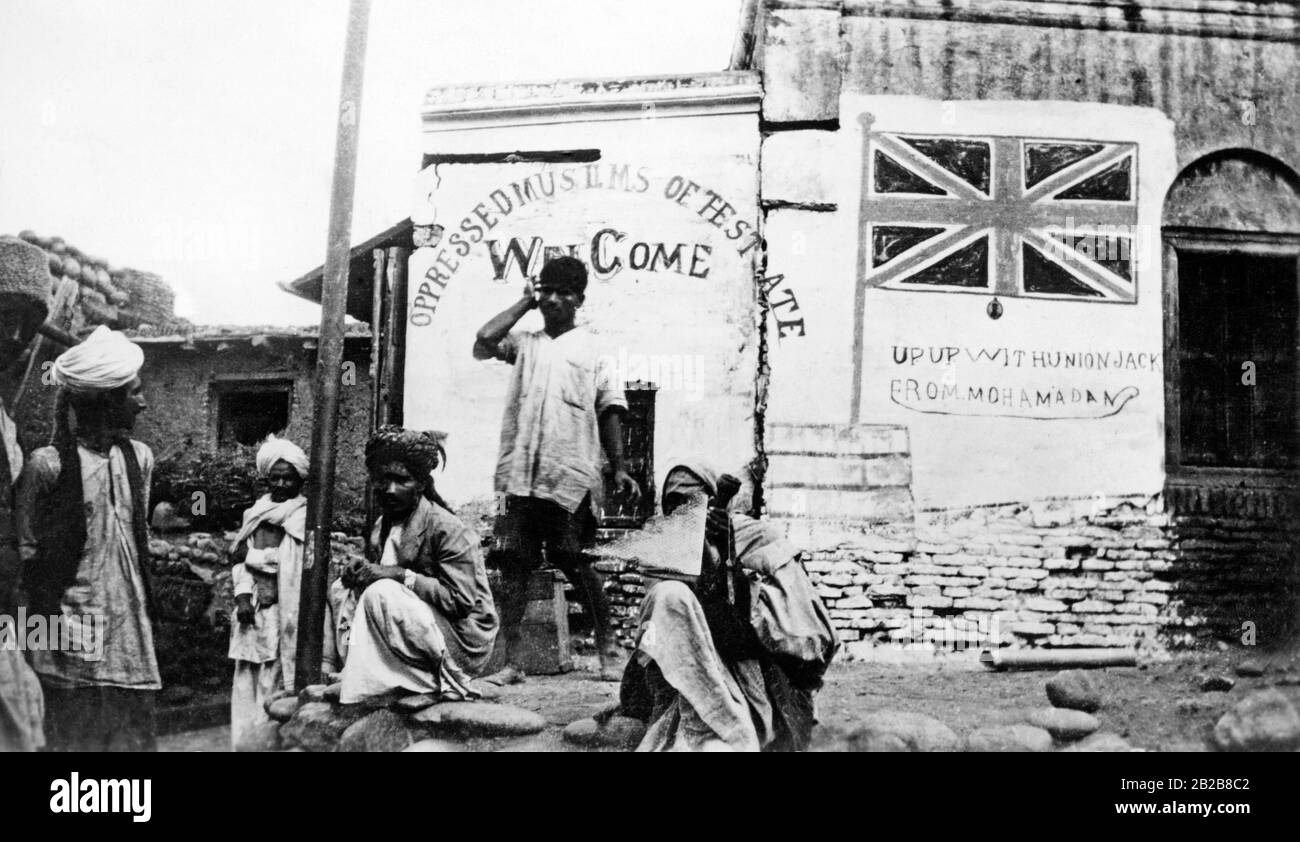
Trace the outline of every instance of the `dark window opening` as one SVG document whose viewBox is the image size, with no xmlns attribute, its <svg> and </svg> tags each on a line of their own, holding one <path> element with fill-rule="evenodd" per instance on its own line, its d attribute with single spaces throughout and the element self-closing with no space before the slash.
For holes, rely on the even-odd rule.
<svg viewBox="0 0 1300 842">
<path fill-rule="evenodd" d="M 291 382 L 277 383 L 248 383 L 222 384 L 217 393 L 218 431 L 218 445 L 222 447 L 234 445 L 255 445 L 271 433 L 281 434 L 289 424 L 292 388 Z"/>
<path fill-rule="evenodd" d="M 1296 257 L 1271 256 L 1178 249 L 1178 331 L 1181 465 L 1192 467 L 1287 469 L 1297 466 L 1297 326 L 1298 322 Z"/>
<path fill-rule="evenodd" d="M 641 382 L 628 382 L 624 388 L 629 407 L 622 420 L 623 447 L 625 468 L 640 487 L 642 493 L 637 504 L 633 506 L 623 494 L 616 494 L 612 482 L 612 476 L 607 473 L 605 477 L 605 499 L 600 511 L 599 526 L 604 529 L 640 528 L 654 512 L 657 492 L 654 486 L 653 452 L 655 423 L 655 385 Z"/>
</svg>

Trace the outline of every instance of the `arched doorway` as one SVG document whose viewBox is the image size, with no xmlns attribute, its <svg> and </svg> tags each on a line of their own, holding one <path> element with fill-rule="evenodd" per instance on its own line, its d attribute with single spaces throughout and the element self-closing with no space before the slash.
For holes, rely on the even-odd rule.
<svg viewBox="0 0 1300 842">
<path fill-rule="evenodd" d="M 1248 150 L 1227 150 L 1202 158 L 1186 168 L 1171 187 L 1164 206 L 1166 426 L 1166 500 L 1173 519 L 1173 578 L 1184 624 L 1221 639 L 1269 648 L 1283 645 L 1300 631 L 1300 440 L 1300 314 L 1297 265 L 1300 260 L 1300 178 L 1277 160 Z"/>
<path fill-rule="evenodd" d="M 1173 485 L 1189 483 L 1205 486 L 1293 489 L 1300 460 L 1300 371 L 1297 266 L 1300 259 L 1300 177 L 1281 162 L 1251 150 L 1233 149 L 1208 155 L 1185 168 L 1171 188 L 1164 206 L 1167 432 L 1167 473 Z"/>
</svg>

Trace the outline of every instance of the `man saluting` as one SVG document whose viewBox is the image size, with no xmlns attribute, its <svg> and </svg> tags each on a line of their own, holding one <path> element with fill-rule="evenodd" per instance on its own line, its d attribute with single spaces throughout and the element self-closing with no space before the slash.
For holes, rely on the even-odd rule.
<svg viewBox="0 0 1300 842">
<path fill-rule="evenodd" d="M 524 297 L 487 322 L 478 332 L 472 353 L 477 360 L 496 359 L 513 364 L 503 419 L 494 491 L 505 499 L 493 531 L 505 581 L 501 610 L 507 666 L 486 680 L 499 684 L 515 683 L 524 677 L 517 662 L 529 574 L 541 564 L 543 544 L 548 558 L 575 586 L 593 620 L 603 680 L 618 681 L 620 676 L 618 649 L 611 630 L 609 608 L 600 578 L 581 549 L 594 539 L 596 526 L 592 493 L 601 491 L 601 449 L 609 460 L 617 490 L 636 500 L 641 491 L 623 465 L 621 418 L 627 407 L 622 385 L 615 380 L 612 364 L 598 353 L 594 335 L 575 324 L 576 311 L 584 304 L 587 269 L 578 259 L 566 256 L 549 261 L 542 269 L 535 292 L 526 286 Z M 540 310 L 544 324 L 542 331 L 510 331 L 534 307 Z"/>
</svg>

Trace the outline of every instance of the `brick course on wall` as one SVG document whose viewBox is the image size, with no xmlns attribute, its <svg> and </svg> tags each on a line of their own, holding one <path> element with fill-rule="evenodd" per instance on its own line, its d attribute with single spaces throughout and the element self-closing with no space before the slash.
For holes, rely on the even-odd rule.
<svg viewBox="0 0 1300 842">
<path fill-rule="evenodd" d="M 150 445 L 157 457 L 190 446 L 213 449 L 217 446 L 213 384 L 221 377 L 255 376 L 269 372 L 282 372 L 294 383 L 288 428 L 283 434 L 306 450 L 310 449 L 312 419 L 315 402 L 316 350 L 303 344 L 316 341 L 311 337 L 276 337 L 260 345 L 232 341 L 229 347 L 218 350 L 209 342 L 195 350 L 173 345 L 146 344 L 146 360 L 141 375 L 150 409 L 139 417 L 134 436 Z M 350 364 L 355 379 L 340 390 L 334 511 L 336 528 L 356 532 L 364 526 L 366 473 L 364 466 L 364 447 L 370 433 L 372 399 L 369 371 L 369 339 L 349 338 L 345 345 L 344 362 Z"/>
<path fill-rule="evenodd" d="M 1104 514 L 1066 521 L 1047 510 L 1018 505 L 976 508 L 957 513 L 923 515 L 910 536 L 904 528 L 881 528 L 855 535 L 848 531 L 832 546 L 822 540 L 805 563 L 846 643 L 888 644 L 964 639 L 971 645 L 1094 647 L 1130 646 L 1154 634 L 1171 610 L 1169 571 L 1174 557 L 1164 528 L 1169 519 L 1154 506 L 1122 505 Z"/>
<path fill-rule="evenodd" d="M 917 524 L 829 525 L 802 520 L 782 522 L 807 549 L 801 557 L 843 640 L 856 654 L 887 645 L 928 644 L 945 650 L 987 646 L 1046 647 L 1184 648 L 1222 640 L 1240 642 L 1250 622 L 1259 646 L 1286 639 L 1296 630 L 1299 530 L 1289 519 L 1168 514 L 1162 497 L 1086 505 L 1093 510 L 1075 518 L 1067 504 L 996 506 L 918 515 Z M 642 578 L 622 561 L 599 560 L 623 644 L 631 646 L 637 609 L 646 590 Z"/>
</svg>

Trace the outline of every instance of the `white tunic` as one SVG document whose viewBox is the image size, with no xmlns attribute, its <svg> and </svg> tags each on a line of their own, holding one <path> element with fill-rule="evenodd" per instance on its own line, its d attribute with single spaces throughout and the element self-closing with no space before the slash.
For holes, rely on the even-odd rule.
<svg viewBox="0 0 1300 842">
<path fill-rule="evenodd" d="M 87 625 L 86 617 L 101 617 L 102 649 L 101 658 L 85 652 L 39 651 L 32 653 L 33 668 L 53 684 L 68 686 L 109 686 L 145 690 L 162 688 L 132 525 L 132 500 L 123 455 L 115 446 L 107 457 L 79 445 L 86 519 L 86 545 L 74 582 L 64 591 L 60 610 L 74 634 Z M 55 447 L 43 447 L 31 453 L 21 496 L 33 506 L 48 506 L 60 473 L 60 459 Z M 132 441 L 141 470 L 146 508 L 154 460 L 149 446 Z M 20 536 L 25 545 L 35 540 L 29 533 Z"/>
<path fill-rule="evenodd" d="M 510 333 L 498 346 L 497 356 L 514 364 L 504 412 L 495 487 L 497 493 L 551 500 L 573 513 L 589 492 L 599 499 L 601 487 L 601 449 L 598 425 L 599 414 L 614 406 L 628 408 L 622 384 L 618 383 L 612 358 L 598 352 L 595 338 L 586 328 L 576 327 L 553 339 L 544 331 Z"/>
</svg>

